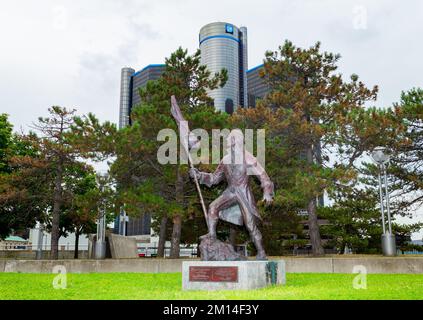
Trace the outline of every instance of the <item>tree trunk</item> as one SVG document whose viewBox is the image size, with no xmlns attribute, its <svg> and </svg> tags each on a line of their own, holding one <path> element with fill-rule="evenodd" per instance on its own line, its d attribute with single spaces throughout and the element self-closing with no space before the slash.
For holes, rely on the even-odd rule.
<svg viewBox="0 0 423 320">
<path fill-rule="evenodd" d="M 180 243 L 181 233 L 182 219 L 180 215 L 175 215 L 173 218 L 173 227 L 172 234 L 171 247 L 170 258 L 175 259 L 179 258 L 180 256 Z"/>
<path fill-rule="evenodd" d="M 56 171 L 56 175 L 54 187 L 53 209 L 52 214 L 52 219 L 51 242 L 51 259 L 56 260 L 58 259 L 58 246 L 60 235 L 60 214 L 62 199 L 62 191 L 63 169 L 63 163 L 59 160 Z"/>
<path fill-rule="evenodd" d="M 308 222 L 310 241 L 311 242 L 313 255 L 324 255 L 324 250 L 321 244 L 321 240 L 318 222 L 318 220 L 316 212 L 316 200 L 314 199 L 309 202 L 308 207 Z"/>
<path fill-rule="evenodd" d="M 324 250 L 321 244 L 321 238 L 319 228 L 317 215 L 316 210 L 316 199 L 314 196 L 309 202 L 307 207 L 308 215 L 308 222 L 310 241 L 311 242 L 313 255 L 324 255 Z M 313 151 L 310 146 L 307 150 L 307 162 L 311 165 L 314 163 L 313 158 Z"/>
<path fill-rule="evenodd" d="M 78 259 L 79 251 L 79 240 L 80 232 L 78 228 L 77 227 L 75 234 L 75 242 L 74 255 L 74 259 Z"/>
<path fill-rule="evenodd" d="M 173 218 L 173 226 L 171 243 L 171 247 L 170 258 L 174 259 L 179 258 L 180 254 L 180 241 L 181 235 L 182 219 L 181 215 L 175 215 Z M 184 183 L 182 175 L 179 168 L 177 168 L 176 174 L 175 197 L 176 202 L 183 208 L 183 183 Z"/>
<path fill-rule="evenodd" d="M 165 255 L 165 251 L 166 235 L 166 231 L 168 218 L 166 215 L 162 217 L 160 226 L 159 237 L 158 248 L 157 253 L 157 257 L 159 257 L 163 258 Z"/>
</svg>

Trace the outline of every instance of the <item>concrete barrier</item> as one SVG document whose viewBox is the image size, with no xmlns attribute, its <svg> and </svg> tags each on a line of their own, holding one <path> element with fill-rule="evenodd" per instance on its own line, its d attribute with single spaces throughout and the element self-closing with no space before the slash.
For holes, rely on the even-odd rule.
<svg viewBox="0 0 423 320">
<path fill-rule="evenodd" d="M 413 258 L 378 258 L 367 259 L 359 258 L 351 258 L 333 259 L 333 273 L 351 273 L 354 266 L 361 265 L 365 267 L 368 273 L 398 273 L 415 274 L 419 274 L 423 273 L 423 258 Z"/>
<path fill-rule="evenodd" d="M 311 273 L 315 272 L 320 273 L 333 273 L 333 258 L 308 258 L 280 258 L 286 261 L 286 268 L 287 272 L 304 273 Z"/>
<path fill-rule="evenodd" d="M 4 272 L 5 270 L 5 266 L 6 260 L 1 260 L 0 258 L 0 272 Z"/>
<path fill-rule="evenodd" d="M 182 261 L 192 261 L 197 259 L 148 259 L 141 258 L 135 259 L 77 260 L 12 260 L 8 259 L 4 260 L 0 260 L 0 272 L 43 273 L 51 273 L 55 265 L 63 265 L 66 269 L 68 273 L 109 273 L 113 272 L 146 273 L 167 273 L 182 272 Z M 374 256 L 372 257 L 362 257 L 346 258 L 341 257 L 315 258 L 279 257 L 271 260 L 278 260 L 283 259 L 286 263 L 286 271 L 289 273 L 352 273 L 354 266 L 358 265 L 362 265 L 366 267 L 368 273 L 391 274 L 395 273 L 410 274 L 423 274 L 423 257 L 405 257 L 387 258 Z"/>
<path fill-rule="evenodd" d="M 138 258 L 137 243 L 135 238 L 118 235 L 110 233 L 109 232 L 108 239 L 110 247 L 111 257 L 115 259 L 130 258 Z"/>
</svg>

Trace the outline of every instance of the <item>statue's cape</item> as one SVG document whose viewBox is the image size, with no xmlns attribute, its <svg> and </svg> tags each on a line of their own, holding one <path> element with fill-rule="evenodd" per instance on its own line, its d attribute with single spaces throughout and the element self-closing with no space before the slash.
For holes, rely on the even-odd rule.
<svg viewBox="0 0 423 320">
<path fill-rule="evenodd" d="M 230 207 L 222 210 L 219 213 L 219 217 L 221 220 L 226 221 L 233 224 L 241 226 L 243 225 L 243 219 L 242 215 L 241 210 L 238 204 L 235 204 Z"/>
</svg>

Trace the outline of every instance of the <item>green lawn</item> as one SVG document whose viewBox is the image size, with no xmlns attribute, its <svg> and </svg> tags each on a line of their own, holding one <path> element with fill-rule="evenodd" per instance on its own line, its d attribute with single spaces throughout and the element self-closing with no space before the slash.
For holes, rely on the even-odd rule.
<svg viewBox="0 0 423 320">
<path fill-rule="evenodd" d="M 139 299 L 150 299 L 154 300 L 167 299 L 319 299 L 423 299 L 423 275 L 379 275 L 369 274 L 367 280 L 367 289 L 354 289 L 352 285 L 353 279 L 356 275 L 350 274 L 287 274 L 287 286 L 277 286 L 248 291 L 189 292 L 181 290 L 181 273 L 162 274 L 111 273 L 107 274 L 68 274 L 67 283 L 67 289 L 53 289 L 52 282 L 55 275 L 51 274 L 32 274 L 0 273 L 0 299 Z"/>
</svg>

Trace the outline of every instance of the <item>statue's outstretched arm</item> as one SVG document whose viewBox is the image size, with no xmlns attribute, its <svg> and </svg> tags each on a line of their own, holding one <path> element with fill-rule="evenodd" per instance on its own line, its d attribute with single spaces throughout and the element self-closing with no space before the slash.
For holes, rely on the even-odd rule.
<svg viewBox="0 0 423 320">
<path fill-rule="evenodd" d="M 224 178 L 223 163 L 221 162 L 213 173 L 200 172 L 199 170 L 195 169 L 191 169 L 190 171 L 190 175 L 192 178 L 195 174 L 200 184 L 204 184 L 210 187 L 219 183 L 224 180 Z"/>
<path fill-rule="evenodd" d="M 249 174 L 257 176 L 260 181 L 263 192 L 263 196 L 264 200 L 268 203 L 272 202 L 274 195 L 274 185 L 270 178 L 264 169 L 254 156 L 250 153 L 246 151 L 246 162 L 248 166 L 249 170 Z"/>
</svg>

